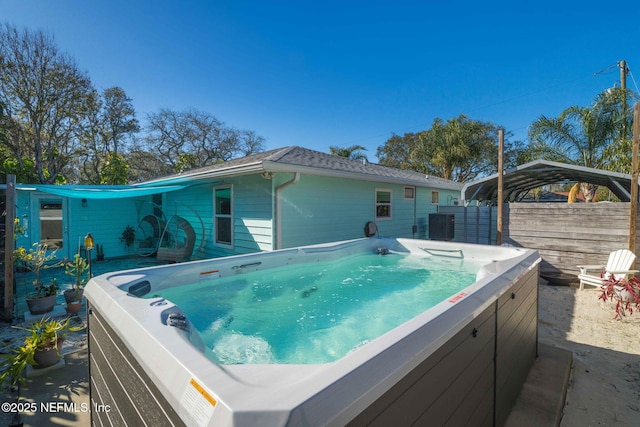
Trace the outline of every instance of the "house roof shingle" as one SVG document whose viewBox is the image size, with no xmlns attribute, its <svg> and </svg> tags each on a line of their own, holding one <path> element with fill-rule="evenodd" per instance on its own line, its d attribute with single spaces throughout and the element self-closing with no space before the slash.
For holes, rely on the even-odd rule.
<svg viewBox="0 0 640 427">
<path fill-rule="evenodd" d="M 157 185 L 176 181 L 181 182 L 219 176 L 237 175 L 246 173 L 267 172 L 303 172 L 316 175 L 350 178 L 388 182 L 403 183 L 461 191 L 463 184 L 437 177 L 425 175 L 417 172 L 398 169 L 364 161 L 355 160 L 316 151 L 297 146 L 290 146 L 228 161 L 174 175 L 153 180 L 142 184 Z"/>
</svg>

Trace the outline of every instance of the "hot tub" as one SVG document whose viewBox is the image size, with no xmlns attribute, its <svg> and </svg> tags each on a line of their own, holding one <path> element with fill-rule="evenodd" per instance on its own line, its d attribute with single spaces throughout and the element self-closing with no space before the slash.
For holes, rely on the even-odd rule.
<svg viewBox="0 0 640 427">
<path fill-rule="evenodd" d="M 407 239 L 368 238 L 261 253 L 110 273 L 93 278 L 85 289 L 88 311 L 92 415 L 94 424 L 135 425 L 145 422 L 150 425 L 235 426 L 404 425 L 416 423 L 443 424 L 503 425 L 537 353 L 537 291 L 539 255 L 535 250 Z M 188 311 L 161 295 L 166 291 L 204 281 L 214 285 L 242 275 L 264 275 L 283 266 L 311 268 L 318 263 L 331 263 L 361 253 L 382 256 L 408 255 L 428 263 L 445 260 L 477 266 L 475 281 L 377 337 L 369 338 L 333 360 L 317 363 L 260 363 L 242 362 L 222 363 L 212 358 L 210 344 L 203 341 Z"/>
</svg>

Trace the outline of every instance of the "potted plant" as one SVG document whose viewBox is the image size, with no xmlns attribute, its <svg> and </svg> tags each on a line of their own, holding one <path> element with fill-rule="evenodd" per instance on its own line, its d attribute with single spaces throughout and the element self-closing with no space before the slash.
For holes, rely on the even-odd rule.
<svg viewBox="0 0 640 427">
<path fill-rule="evenodd" d="M 8 353 L 0 354 L 2 358 L 0 365 L 0 385 L 4 385 L 8 381 L 12 386 L 24 381 L 23 373 L 28 364 L 38 370 L 56 364 L 60 359 L 61 355 L 59 349 L 68 331 L 80 331 L 85 327 L 70 327 L 70 317 L 62 320 L 44 318 L 35 322 L 28 328 L 14 327 L 28 332 L 22 345 L 10 348 Z"/>
<path fill-rule="evenodd" d="M 81 307 L 81 302 L 83 295 L 83 288 L 87 281 L 85 277 L 85 273 L 88 269 L 88 263 L 80 254 L 76 254 L 72 262 L 65 263 L 65 273 L 74 278 L 74 282 L 72 288 L 65 290 L 64 295 L 67 305 L 67 312 L 72 313 L 77 313 Z"/>
<path fill-rule="evenodd" d="M 55 305 L 56 295 L 58 288 L 55 277 L 47 285 L 40 280 L 40 275 L 42 270 L 59 266 L 59 262 L 51 264 L 50 261 L 56 259 L 56 249 L 49 251 L 48 245 L 40 243 L 34 243 L 33 247 L 27 251 L 23 246 L 14 251 L 14 258 L 20 260 L 27 269 L 33 272 L 35 277 L 32 283 L 35 289 L 34 292 L 27 295 L 27 304 L 31 314 L 42 314 L 52 311 Z"/>
<path fill-rule="evenodd" d="M 135 230 L 129 225 L 127 225 L 125 229 L 123 231 L 121 236 L 120 241 L 124 242 L 127 248 L 128 248 L 134 243 L 135 237 Z"/>
<path fill-rule="evenodd" d="M 602 291 L 599 298 L 606 302 L 607 300 L 616 301 L 615 309 L 616 313 L 615 319 L 620 319 L 628 313 L 629 315 L 633 314 L 634 310 L 640 310 L 640 279 L 636 277 L 617 279 L 612 275 L 604 281 L 601 287 Z"/>
</svg>

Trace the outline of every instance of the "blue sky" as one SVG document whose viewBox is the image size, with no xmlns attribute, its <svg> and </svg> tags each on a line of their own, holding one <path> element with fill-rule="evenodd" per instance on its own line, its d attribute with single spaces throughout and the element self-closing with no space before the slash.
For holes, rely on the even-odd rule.
<svg viewBox="0 0 640 427">
<path fill-rule="evenodd" d="M 635 91 L 634 78 L 640 81 L 640 26 L 631 23 L 640 10 L 637 2 L 625 1 L 588 6 L 584 1 L 493 2 L 489 1 L 331 1 L 318 2 L 217 0 L 206 1 L 62 0 L 0 0 L 0 21 L 53 33 L 59 49 L 74 57 L 80 69 L 87 72 L 98 90 L 119 85 L 131 97 L 142 125 L 146 115 L 165 107 L 177 110 L 193 108 L 211 113 L 231 127 L 254 131 L 266 139 L 266 149 L 297 145 L 328 153 L 328 146 L 364 145 L 370 160 L 376 162 L 375 151 L 392 135 L 428 129 L 435 118 L 449 119 L 463 113 L 473 119 L 494 122 L 514 134 L 513 139 L 526 140 L 527 126 L 542 114 L 552 117 L 571 105 L 589 106 L 598 93 L 619 82 L 618 60 L 626 60 L 631 71 L 626 84 Z"/>
</svg>

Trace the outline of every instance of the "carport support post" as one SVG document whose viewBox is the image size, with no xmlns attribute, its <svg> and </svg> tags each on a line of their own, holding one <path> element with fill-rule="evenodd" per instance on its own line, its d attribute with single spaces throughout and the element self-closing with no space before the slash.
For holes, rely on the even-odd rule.
<svg viewBox="0 0 640 427">
<path fill-rule="evenodd" d="M 498 129 L 498 140 L 499 144 L 498 161 L 498 177 L 497 200 L 497 226 L 496 245 L 500 246 L 502 244 L 503 222 L 503 163 L 504 141 L 504 129 Z"/>
<path fill-rule="evenodd" d="M 13 253 L 15 245 L 15 225 L 16 181 L 16 176 L 9 174 L 6 177 L 6 196 L 5 237 L 4 297 L 4 319 L 6 322 L 13 320 L 13 308 L 14 296 L 13 292 L 14 286 L 14 264 Z"/>
<path fill-rule="evenodd" d="M 634 103 L 634 110 L 633 134 L 632 155 L 632 175 L 630 193 L 630 197 L 629 240 L 628 249 L 634 253 L 636 253 L 636 241 L 638 206 L 638 157 L 640 130 L 640 103 Z"/>
</svg>

